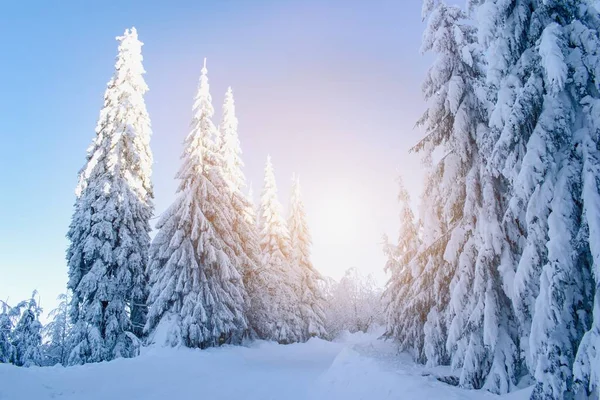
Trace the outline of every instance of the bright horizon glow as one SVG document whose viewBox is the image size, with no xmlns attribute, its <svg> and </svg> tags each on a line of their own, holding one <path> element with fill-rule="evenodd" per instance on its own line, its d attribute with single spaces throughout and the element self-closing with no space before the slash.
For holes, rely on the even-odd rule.
<svg viewBox="0 0 600 400">
<path fill-rule="evenodd" d="M 385 233 L 395 240 L 398 232 L 397 176 L 400 171 L 415 203 L 421 191 L 422 171 L 419 157 L 407 153 L 422 134 L 413 127 L 425 107 L 420 87 L 430 60 L 418 54 L 423 27 L 420 2 L 319 0 L 273 2 L 269 0 L 208 3 L 187 1 L 166 7 L 162 2 L 135 0 L 127 3 L 99 4 L 66 0 L 57 4 L 38 3 L 34 8 L 18 2 L 7 3 L 0 18 L 0 43 L 8 57 L 0 65 L 0 73 L 9 77 L 0 95 L 2 144 L 0 152 L 0 298 L 15 304 L 37 288 L 46 313 L 56 305 L 55 297 L 65 290 L 67 280 L 65 252 L 78 172 L 85 162 L 85 153 L 93 137 L 105 87 L 113 72 L 118 43 L 113 39 L 135 25 L 143 46 L 145 77 L 150 88 L 145 98 L 153 129 L 155 218 L 174 201 L 183 140 L 189 131 L 191 109 L 204 57 L 206 57 L 216 124 L 220 121 L 221 107 L 227 86 L 233 87 L 247 182 L 252 182 L 255 200 L 262 189 L 264 163 L 268 153 L 272 155 L 280 200 L 287 214 L 292 174 L 299 173 L 311 236 L 313 265 L 323 274 L 339 279 L 347 268 L 356 267 L 361 273 L 372 274 L 381 286 L 385 281 L 381 236 Z"/>
</svg>

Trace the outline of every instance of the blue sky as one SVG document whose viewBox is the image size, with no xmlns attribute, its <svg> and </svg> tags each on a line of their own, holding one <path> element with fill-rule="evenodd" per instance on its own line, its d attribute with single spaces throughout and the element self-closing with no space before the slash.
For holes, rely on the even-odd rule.
<svg viewBox="0 0 600 400">
<path fill-rule="evenodd" d="M 90 2 L 4 1 L 0 7 L 0 47 L 3 51 L 0 74 L 4 78 L 0 98 L 0 298 L 15 303 L 37 288 L 47 311 L 66 284 L 65 238 L 71 215 L 78 170 L 82 167 L 94 130 L 106 84 L 113 72 L 117 43 L 114 39 L 127 28 L 135 25 L 142 41 L 147 83 L 151 89 L 145 98 L 153 128 L 154 175 L 157 215 L 173 200 L 183 138 L 188 132 L 192 102 L 204 56 L 207 60 L 217 123 L 225 90 L 231 84 L 235 94 L 247 179 L 252 182 L 256 199 L 262 187 L 262 172 L 267 153 L 272 155 L 282 203 L 287 206 L 292 173 L 300 173 L 313 239 L 313 262 L 324 274 L 339 278 L 347 267 L 356 267 L 384 281 L 381 236 L 385 231 L 395 237 L 397 216 L 395 176 L 402 173 L 415 203 L 421 187 L 422 171 L 418 157 L 407 152 L 421 134 L 413 125 L 425 107 L 419 87 L 431 60 L 418 52 L 423 28 L 419 1 L 376 0 L 370 1 L 177 1 L 170 5 L 162 1 Z"/>
</svg>

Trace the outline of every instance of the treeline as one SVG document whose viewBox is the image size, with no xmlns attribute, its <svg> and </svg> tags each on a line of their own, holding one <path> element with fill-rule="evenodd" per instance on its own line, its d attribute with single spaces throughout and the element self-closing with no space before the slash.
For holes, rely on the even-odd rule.
<svg viewBox="0 0 600 400">
<path fill-rule="evenodd" d="M 398 242 L 385 244 L 391 278 L 385 293 L 388 334 L 417 360 L 430 366 L 451 365 L 462 387 L 505 393 L 531 381 L 535 383 L 531 399 L 598 398 L 600 381 L 600 92 L 600 19 L 596 2 L 583 0 L 494 0 L 468 1 L 467 11 L 437 0 L 424 0 L 423 17 L 429 19 L 422 50 L 437 56 L 422 85 L 429 107 L 417 124 L 423 127 L 426 135 L 412 150 L 422 154 L 428 169 L 418 222 L 409 206 L 408 192 L 401 188 L 401 229 Z"/>
<path fill-rule="evenodd" d="M 273 340 L 283 344 L 306 341 L 312 337 L 329 339 L 343 330 L 366 330 L 379 321 L 379 291 L 365 278 L 350 273 L 339 283 L 324 279 L 313 266 L 310 253 L 311 240 L 298 178 L 294 176 L 288 218 L 283 218 L 271 158 L 267 158 L 263 187 L 258 208 L 252 202 L 252 195 L 243 191 L 246 185 L 232 88 L 226 92 L 218 127 L 212 121 L 214 113 L 205 60 L 193 106 L 191 129 L 185 140 L 181 165 L 176 177 L 179 181 L 175 201 L 158 219 L 155 238 L 150 240 L 154 193 L 151 178 L 153 160 L 150 146 L 151 126 L 144 100 L 148 88 L 143 78 L 141 45 L 134 27 L 120 37 L 115 72 L 106 89 L 94 140 L 88 150 L 87 161 L 79 174 L 73 216 L 67 236 L 70 242 L 67 252 L 68 274 L 67 294 L 61 295 L 59 307 L 50 313 L 50 321 L 45 328 L 39 321 L 41 310 L 34 297 L 13 307 L 3 302 L 0 317 L 0 361 L 21 366 L 62 364 L 73 365 L 137 356 L 141 345 L 152 344 L 204 348 L 226 344 L 238 345 L 247 339 Z M 356 312 L 356 304 L 368 298 L 373 309 Z"/>
</svg>

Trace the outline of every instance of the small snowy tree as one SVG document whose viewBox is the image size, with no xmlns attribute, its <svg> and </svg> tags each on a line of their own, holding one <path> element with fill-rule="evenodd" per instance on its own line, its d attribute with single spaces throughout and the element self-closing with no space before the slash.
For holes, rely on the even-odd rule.
<svg viewBox="0 0 600 400">
<path fill-rule="evenodd" d="M 256 318 L 257 324 L 255 328 L 260 338 L 275 340 L 281 343 L 291 343 L 301 341 L 303 337 L 303 327 L 299 295 L 300 289 L 300 274 L 290 261 L 291 254 L 289 231 L 281 214 L 282 208 L 277 198 L 277 189 L 271 160 L 269 155 L 266 163 L 265 170 L 264 185 L 261 197 L 259 216 L 259 224 L 260 246 L 262 254 L 261 267 L 255 280 L 262 283 L 260 293 L 257 293 L 253 306 L 260 310 L 261 315 Z"/>
<path fill-rule="evenodd" d="M 215 141 L 216 129 L 211 120 L 214 112 L 210 93 L 205 60 L 193 109 L 192 129 L 186 138 L 182 165 L 177 175 L 180 182 L 176 200 L 162 216 L 157 224 L 158 233 L 151 246 L 149 313 L 145 331 L 156 334 L 156 340 L 165 340 L 163 344 L 204 348 L 218 345 L 224 342 L 239 342 L 247 329 L 245 313 L 245 292 L 241 272 L 242 268 L 238 255 L 244 253 L 234 234 L 235 210 L 232 204 L 229 185 L 225 177 L 223 159 Z"/>
<path fill-rule="evenodd" d="M 141 49 L 136 30 L 132 28 L 116 39 L 120 44 L 113 78 L 109 81 L 96 130 L 96 136 L 88 151 L 87 163 L 80 172 L 74 211 L 68 235 L 70 246 L 67 252 L 69 275 L 68 287 L 73 294 L 69 313 L 74 324 L 71 336 L 72 351 L 69 358 L 69 365 L 135 356 L 138 351 L 137 340 L 131 332 L 140 333 L 139 326 L 143 325 L 147 278 L 145 273 L 148 257 L 150 221 L 153 212 L 152 187 L 150 180 L 152 157 L 149 147 L 150 123 L 143 97 L 148 88 L 144 82 Z"/>
<path fill-rule="evenodd" d="M 290 213 L 288 224 L 290 235 L 290 241 L 292 253 L 291 260 L 293 266 L 297 269 L 300 276 L 300 290 L 299 294 L 302 320 L 304 325 L 303 334 L 303 341 L 315 336 L 325 337 L 326 333 L 324 326 L 325 315 L 323 305 L 324 300 L 318 282 L 322 279 L 321 275 L 314 267 L 310 258 L 310 254 L 311 238 L 306 218 L 306 214 L 301 196 L 299 177 L 293 179 L 292 193 L 290 204 Z"/>
<path fill-rule="evenodd" d="M 0 301 L 1 308 L 0 317 L 0 363 L 11 363 L 15 356 L 15 349 L 12 340 L 12 332 L 14 327 L 15 321 L 19 314 L 18 309 L 11 307 L 4 301 Z"/>
<path fill-rule="evenodd" d="M 12 341 L 14 348 L 12 363 L 18 366 L 30 367 L 36 365 L 42 365 L 43 359 L 41 350 L 42 342 L 42 326 L 39 320 L 39 317 L 42 311 L 35 299 L 37 292 L 34 291 L 30 299 L 22 302 L 15 308 L 21 311 L 21 315 L 11 335 Z"/>
<path fill-rule="evenodd" d="M 52 319 L 44 326 L 43 331 L 48 340 L 44 347 L 45 365 L 53 365 L 57 364 L 66 365 L 69 352 L 68 340 L 68 336 L 70 332 L 71 326 L 68 314 L 68 310 L 70 298 L 68 294 L 64 293 L 59 295 L 57 299 L 59 302 L 58 306 L 50 312 L 48 316 Z"/>
</svg>

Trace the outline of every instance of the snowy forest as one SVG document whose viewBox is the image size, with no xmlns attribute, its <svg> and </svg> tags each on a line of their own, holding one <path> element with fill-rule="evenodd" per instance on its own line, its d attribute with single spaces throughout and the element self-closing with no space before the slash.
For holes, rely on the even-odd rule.
<svg viewBox="0 0 600 400">
<path fill-rule="evenodd" d="M 200 74 L 189 129 L 180 158 L 175 199 L 166 211 L 155 216 L 150 117 L 143 98 L 147 91 L 141 41 L 134 27 L 119 36 L 114 74 L 107 85 L 94 136 L 78 179 L 66 255 L 67 287 L 45 325 L 40 322 L 42 312 L 35 290 L 29 299 L 13 305 L 0 301 L 0 363 L 23 367 L 62 365 L 66 367 L 137 357 L 152 347 L 207 349 L 251 346 L 253 342 L 266 341 L 284 345 L 333 341 L 350 333 L 377 333 L 376 343 L 390 344 L 398 361 L 405 356 L 444 385 L 502 396 L 516 391 L 530 399 L 600 399 L 600 3 L 592 0 L 469 0 L 463 8 L 439 0 L 423 0 L 422 18 L 426 23 L 421 50 L 433 60 L 421 86 L 427 109 L 416 123 L 423 135 L 410 151 L 420 156 L 427 173 L 421 194 L 411 196 L 399 175 L 398 196 L 397 237 L 382 239 L 387 263 L 371 267 L 387 271 L 388 283 L 381 290 L 372 278 L 350 267 L 339 282 L 322 275 L 311 258 L 311 234 L 298 176 L 294 176 L 287 216 L 282 211 L 271 155 L 266 159 L 262 188 L 257 205 L 246 178 L 233 89 L 228 88 L 219 114 L 215 116 L 206 58 Z M 402 154 L 398 154 L 401 175 L 411 173 L 402 169 Z"/>
</svg>

